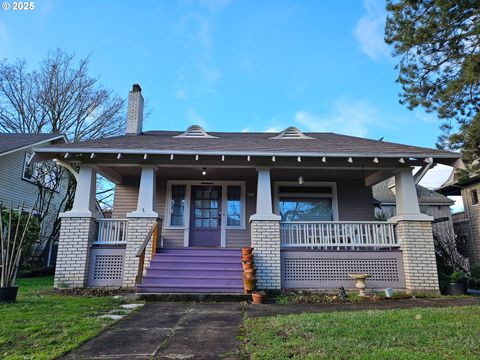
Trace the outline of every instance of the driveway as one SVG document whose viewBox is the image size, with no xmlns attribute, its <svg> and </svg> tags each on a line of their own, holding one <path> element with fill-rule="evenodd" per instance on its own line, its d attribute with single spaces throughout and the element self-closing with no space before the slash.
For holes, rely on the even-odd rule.
<svg viewBox="0 0 480 360">
<path fill-rule="evenodd" d="M 239 359 L 238 351 L 240 343 L 237 337 L 243 318 L 243 305 L 238 303 L 147 303 L 140 311 L 131 314 L 95 338 L 88 341 L 77 349 L 63 357 L 63 359 L 152 359 Z"/>
</svg>

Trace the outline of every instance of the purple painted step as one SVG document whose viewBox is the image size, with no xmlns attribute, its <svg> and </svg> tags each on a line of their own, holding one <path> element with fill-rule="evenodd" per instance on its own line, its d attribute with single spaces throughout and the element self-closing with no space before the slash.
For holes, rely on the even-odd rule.
<svg viewBox="0 0 480 360">
<path fill-rule="evenodd" d="M 155 255 L 142 280 L 142 284 L 138 286 L 137 291 L 141 293 L 243 293 L 242 268 L 240 260 L 241 250 L 237 249 L 185 248 L 187 249 L 163 249 Z"/>
</svg>

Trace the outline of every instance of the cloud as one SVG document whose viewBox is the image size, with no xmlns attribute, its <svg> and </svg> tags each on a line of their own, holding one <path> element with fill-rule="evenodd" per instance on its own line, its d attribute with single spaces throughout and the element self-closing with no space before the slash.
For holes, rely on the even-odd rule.
<svg viewBox="0 0 480 360">
<path fill-rule="evenodd" d="M 384 40 L 384 28 L 386 16 L 385 5 L 385 0 L 364 0 L 364 6 L 366 10 L 366 14 L 360 18 L 353 32 L 354 36 L 360 44 L 361 50 L 372 59 L 377 60 L 382 57 L 390 57 L 390 52 L 388 46 Z"/>
<path fill-rule="evenodd" d="M 355 136 L 364 137 L 368 134 L 368 127 L 374 124 L 378 117 L 376 109 L 366 102 L 362 101 L 349 102 L 343 98 L 337 100 L 333 105 L 333 109 L 330 114 L 324 115 L 309 112 L 304 110 L 300 110 L 296 112 L 294 119 L 305 131 L 330 132 L 342 133 Z"/>
</svg>

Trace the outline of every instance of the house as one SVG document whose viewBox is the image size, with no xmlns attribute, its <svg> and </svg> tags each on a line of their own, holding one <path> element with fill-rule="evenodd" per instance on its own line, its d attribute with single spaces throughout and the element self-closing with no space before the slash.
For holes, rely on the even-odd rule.
<svg viewBox="0 0 480 360">
<path fill-rule="evenodd" d="M 48 243 L 45 255 L 47 265 L 52 264 L 53 242 L 49 238 L 64 195 L 64 188 L 57 177 L 57 172 L 53 171 L 40 175 L 40 169 L 45 169 L 30 163 L 33 155 L 32 147 L 38 148 L 54 144 L 62 144 L 66 142 L 64 135 L 52 134 L 22 134 L 0 133 L 0 201 L 5 206 L 11 205 L 15 208 L 19 208 L 24 204 L 27 211 L 35 205 L 37 210 L 41 207 L 39 203 L 43 200 L 49 204 L 42 209 L 46 214 L 41 225 L 39 247 L 42 252 L 44 244 Z M 52 192 L 51 196 L 39 196 L 41 192 Z M 38 187 L 43 185 L 43 191 Z"/>
<path fill-rule="evenodd" d="M 456 172 L 452 171 L 451 175 L 447 180 L 437 191 L 445 195 L 458 196 L 462 196 L 464 211 L 455 213 L 452 216 L 453 224 L 457 238 L 457 247 L 462 254 L 467 257 L 472 265 L 480 263 L 480 208 L 479 204 L 480 188 L 480 175 L 476 175 L 472 176 L 468 179 L 460 179 L 456 176 Z"/>
<path fill-rule="evenodd" d="M 421 213 L 411 167 L 420 165 L 423 170 L 435 163 L 460 166 L 460 154 L 330 133 L 305 133 L 292 126 L 279 133 L 208 132 L 196 125 L 182 131 L 142 131 L 143 98 L 139 84 L 129 92 L 126 134 L 118 137 L 37 148 L 35 160 L 56 159 L 79 164 L 77 191 L 72 210 L 63 214 L 55 282 L 56 287 L 113 286 L 137 287 L 138 292 L 242 292 L 240 248 L 253 246 L 258 288 L 272 290 L 284 288 L 324 289 L 355 286 L 347 273 L 366 272 L 372 275 L 368 285 L 373 288 L 392 287 L 410 292 L 423 291 L 439 292 L 432 233 L 432 217 Z M 394 176 L 396 215 L 387 221 L 376 221 L 372 186 Z M 112 219 L 98 219 L 94 216 L 96 172 L 116 183 Z"/>
</svg>

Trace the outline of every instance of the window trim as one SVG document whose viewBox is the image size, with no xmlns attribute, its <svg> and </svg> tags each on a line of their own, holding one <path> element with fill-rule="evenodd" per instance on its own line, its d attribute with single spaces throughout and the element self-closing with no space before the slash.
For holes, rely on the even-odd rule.
<svg viewBox="0 0 480 360">
<path fill-rule="evenodd" d="M 333 221 L 339 221 L 338 203 L 337 188 L 337 182 L 305 182 L 301 185 L 298 184 L 298 182 L 274 182 L 274 213 L 280 216 L 279 206 L 279 202 L 281 193 L 279 193 L 279 188 L 283 186 L 304 187 L 331 187 L 331 194 L 315 194 L 315 197 L 320 198 L 332 198 L 332 213 Z M 311 194 L 299 193 L 288 193 L 287 197 L 303 198 L 311 197 Z"/>
</svg>

